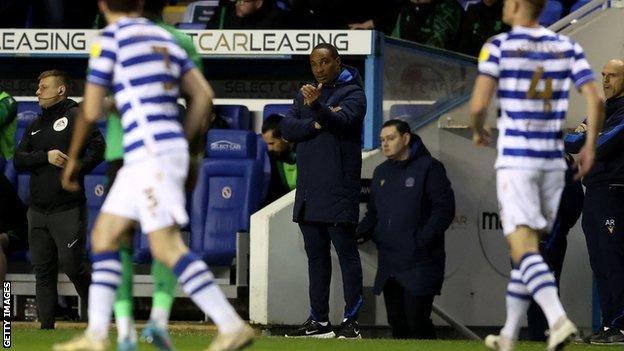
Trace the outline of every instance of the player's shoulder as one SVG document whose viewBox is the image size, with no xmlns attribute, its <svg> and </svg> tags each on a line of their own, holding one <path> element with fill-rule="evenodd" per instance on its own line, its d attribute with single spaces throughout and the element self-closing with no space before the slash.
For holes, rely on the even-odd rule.
<svg viewBox="0 0 624 351">
<path fill-rule="evenodd" d="M 507 40 L 509 36 L 509 32 L 503 32 L 492 36 L 486 40 L 486 44 L 489 44 L 498 47 L 500 47 L 502 43 L 506 41 Z"/>
</svg>

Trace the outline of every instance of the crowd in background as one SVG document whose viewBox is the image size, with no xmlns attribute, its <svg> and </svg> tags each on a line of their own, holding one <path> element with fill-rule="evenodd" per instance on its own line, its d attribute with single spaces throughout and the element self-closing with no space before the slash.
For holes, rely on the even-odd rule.
<svg viewBox="0 0 624 351">
<path fill-rule="evenodd" d="M 206 25 L 208 29 L 375 29 L 389 36 L 426 45 L 476 56 L 481 46 L 489 37 L 509 29 L 501 20 L 502 0 L 365 0 L 214 0 L 214 13 Z M 65 0 L 7 0 L 0 3 L 0 27 L 11 28 L 99 28 L 101 23 L 95 1 Z M 575 0 L 562 0 L 563 15 L 569 12 Z M 164 0 L 170 4 L 184 5 L 192 2 Z"/>
</svg>

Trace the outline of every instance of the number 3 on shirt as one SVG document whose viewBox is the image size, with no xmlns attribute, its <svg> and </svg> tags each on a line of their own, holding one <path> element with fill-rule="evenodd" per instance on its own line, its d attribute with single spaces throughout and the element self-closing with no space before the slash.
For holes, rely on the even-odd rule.
<svg viewBox="0 0 624 351">
<path fill-rule="evenodd" d="M 545 78 L 544 90 L 541 91 L 537 91 L 537 86 L 539 82 L 542 78 L 544 73 L 544 68 L 541 66 L 539 66 L 532 76 L 531 81 L 529 88 L 527 92 L 527 98 L 532 99 L 540 99 L 544 100 L 544 107 L 547 113 L 551 110 L 551 103 L 547 100 L 551 100 L 553 95 L 552 86 L 552 78 Z"/>
</svg>

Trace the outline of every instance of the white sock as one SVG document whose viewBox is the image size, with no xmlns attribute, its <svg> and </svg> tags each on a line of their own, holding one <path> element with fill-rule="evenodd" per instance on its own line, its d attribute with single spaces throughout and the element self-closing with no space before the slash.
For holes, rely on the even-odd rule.
<svg viewBox="0 0 624 351">
<path fill-rule="evenodd" d="M 511 279 L 507 287 L 506 302 L 506 311 L 507 315 L 505 324 L 500 333 L 512 340 L 517 340 L 520 328 L 520 324 L 528 309 L 532 298 L 528 290 L 521 279 L 521 272 L 517 269 L 513 269 L 511 272 Z"/>
<path fill-rule="evenodd" d="M 102 340 L 107 338 L 113 306 L 115 300 L 116 290 L 120 283 L 121 279 L 121 263 L 119 257 L 119 252 L 106 252 L 92 255 L 92 281 L 89 290 L 89 301 L 88 308 L 89 320 L 87 332 L 91 337 L 98 340 Z"/>
<path fill-rule="evenodd" d="M 150 314 L 150 320 L 154 321 L 156 325 L 157 326 L 162 329 L 167 330 L 168 326 L 169 317 L 170 313 L 169 309 L 165 309 L 160 307 L 152 307 Z"/>
<path fill-rule="evenodd" d="M 556 322 L 562 317 L 567 316 L 559 299 L 555 277 L 554 276 L 540 254 L 530 253 L 523 256 L 520 265 L 520 269 L 523 281 L 536 302 L 540 306 L 546 317 L 550 328 L 552 329 Z"/>
<path fill-rule="evenodd" d="M 245 324 L 227 300 L 220 289 L 214 283 L 214 277 L 204 262 L 198 259 L 193 254 L 188 253 L 177 262 L 173 269 L 185 292 L 202 311 L 208 315 L 217 326 L 220 332 L 225 334 L 237 331 Z"/>
<path fill-rule="evenodd" d="M 117 331 L 117 341 L 120 342 L 126 339 L 128 339 L 132 342 L 136 343 L 137 339 L 137 335 L 135 326 L 133 318 L 129 316 L 125 316 L 116 318 Z"/>
</svg>

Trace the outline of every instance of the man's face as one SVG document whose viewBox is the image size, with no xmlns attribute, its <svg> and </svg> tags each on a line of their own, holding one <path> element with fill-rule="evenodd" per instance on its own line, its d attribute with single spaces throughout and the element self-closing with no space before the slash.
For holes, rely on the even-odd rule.
<svg viewBox="0 0 624 351">
<path fill-rule="evenodd" d="M 383 155 L 390 159 L 396 159 L 400 157 L 406 151 L 409 146 L 409 138 L 410 138 L 408 133 L 401 135 L 397 130 L 396 126 L 389 126 L 382 129 L 380 136 Z"/>
<path fill-rule="evenodd" d="M 252 15 L 259 10 L 262 6 L 264 0 L 236 0 L 235 2 L 236 16 L 240 18 L 244 18 Z"/>
<path fill-rule="evenodd" d="M 273 130 L 269 130 L 261 135 L 263 139 L 267 145 L 269 153 L 276 154 L 281 154 L 288 151 L 288 144 L 282 137 L 276 138 L 273 135 Z"/>
<path fill-rule="evenodd" d="M 64 86 L 60 85 L 57 77 L 51 76 L 40 79 L 36 94 L 39 104 L 42 108 L 46 108 L 55 104 L 64 99 Z"/>
<path fill-rule="evenodd" d="M 604 67 L 602 73 L 602 81 L 604 93 L 607 99 L 624 95 L 624 62 L 619 60 L 610 60 Z"/>
<path fill-rule="evenodd" d="M 313 51 L 310 56 L 310 63 L 312 72 L 314 76 L 318 83 L 325 83 L 333 81 L 337 77 L 340 72 L 340 57 L 333 58 L 330 51 L 326 49 L 322 48 Z"/>
</svg>

